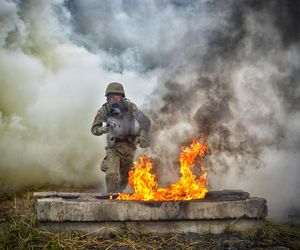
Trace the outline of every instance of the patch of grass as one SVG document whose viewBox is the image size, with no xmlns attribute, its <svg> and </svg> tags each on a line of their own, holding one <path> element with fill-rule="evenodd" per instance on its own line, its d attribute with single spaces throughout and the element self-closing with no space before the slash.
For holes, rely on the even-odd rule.
<svg viewBox="0 0 300 250">
<path fill-rule="evenodd" d="M 207 242 L 211 242 L 215 239 L 213 239 L 213 234 L 211 232 L 207 232 L 203 234 L 202 233 L 203 239 Z"/>
<path fill-rule="evenodd" d="M 287 224 L 278 224 L 270 220 L 264 220 L 260 226 L 251 229 L 240 231 L 235 230 L 227 232 L 228 233 L 238 235 L 240 239 L 248 240 L 252 242 L 255 242 L 255 246 L 258 247 L 280 246 L 284 246 L 293 249 L 300 249 L 300 225 L 296 225 L 293 227 Z"/>
<path fill-rule="evenodd" d="M 290 227 L 289 225 L 284 224 L 280 224 L 278 225 L 277 226 L 278 230 L 277 235 L 277 241 L 281 242 L 286 246 L 292 249 L 300 249 L 300 225 L 294 225 L 294 227 Z"/>
<path fill-rule="evenodd" d="M 130 231 L 125 231 L 124 233 L 112 232 L 109 238 L 97 237 L 99 236 L 75 232 L 73 233 L 54 233 L 39 227 L 34 216 L 29 217 L 24 217 L 12 218 L 9 224 L 4 229 L 0 237 L 0 243 L 1 249 L 83 249 L 200 249 L 214 249 L 216 242 L 211 241 L 207 242 L 204 238 L 199 237 L 199 235 L 195 236 L 191 239 L 186 235 L 169 234 L 165 235 L 134 233 Z"/>
<path fill-rule="evenodd" d="M 10 218 L 9 222 L 6 224 L 2 230 L 0 238 L 0 246 L 4 249 L 32 249 L 39 246 L 43 240 L 44 236 L 43 231 L 36 227 L 36 221 L 34 217 L 20 217 L 18 218 Z"/>
<path fill-rule="evenodd" d="M 252 231 L 236 231 L 233 233 L 227 232 L 222 234 L 216 235 L 209 233 L 200 235 L 198 234 L 164 234 L 166 235 L 136 233 L 126 230 L 122 233 L 116 232 L 112 232 L 109 237 L 105 238 L 94 235 L 76 232 L 72 233 L 51 232 L 39 226 L 34 216 L 30 216 L 12 217 L 1 231 L 0 238 L 0 249 L 223 249 L 236 249 L 234 248 L 246 249 L 250 247 L 254 247 L 262 248 L 274 246 L 284 246 L 293 249 L 299 249 L 300 230 L 299 226 L 291 228 L 287 225 L 276 225 L 267 221 L 260 227 Z"/>
</svg>

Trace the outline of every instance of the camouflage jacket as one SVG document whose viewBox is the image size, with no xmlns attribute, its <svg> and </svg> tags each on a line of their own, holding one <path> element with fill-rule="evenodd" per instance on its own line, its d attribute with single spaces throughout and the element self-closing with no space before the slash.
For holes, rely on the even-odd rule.
<svg viewBox="0 0 300 250">
<path fill-rule="evenodd" d="M 136 105 L 128 100 L 126 100 L 126 107 L 122 112 L 122 117 L 117 119 L 120 121 L 125 121 L 134 122 L 135 119 L 138 123 L 140 128 L 140 132 L 143 134 L 148 134 L 148 133 L 151 123 L 148 117 L 141 111 L 136 107 Z M 102 105 L 102 107 L 98 110 L 91 128 L 91 131 L 94 135 L 99 136 L 100 134 L 99 130 L 103 125 L 104 122 L 109 124 L 110 119 L 113 119 L 111 114 L 111 110 L 109 105 L 106 101 L 106 103 Z M 126 131 L 124 136 L 126 136 L 134 133 Z M 119 137 L 118 134 L 117 137 Z"/>
</svg>

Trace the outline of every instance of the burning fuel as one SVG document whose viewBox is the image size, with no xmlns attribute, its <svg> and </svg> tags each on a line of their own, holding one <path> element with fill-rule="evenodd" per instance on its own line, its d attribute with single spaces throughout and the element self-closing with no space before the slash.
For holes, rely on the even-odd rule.
<svg viewBox="0 0 300 250">
<path fill-rule="evenodd" d="M 120 194 L 117 199 L 122 200 L 166 201 L 179 200 L 203 199 L 208 191 L 206 187 L 207 182 L 206 175 L 207 177 L 207 172 L 203 163 L 204 158 L 208 152 L 208 147 L 207 142 L 194 139 L 190 145 L 182 147 L 179 158 L 180 168 L 180 174 L 181 176 L 179 181 L 166 188 L 159 188 L 158 185 L 155 174 L 152 173 L 153 169 L 153 161 L 146 155 L 141 156 L 139 162 L 135 162 L 133 167 L 129 174 L 129 178 L 128 185 L 134 189 L 134 194 Z M 201 171 L 201 176 L 197 177 L 192 170 L 197 165 Z M 198 156 L 200 159 L 199 163 L 195 164 L 195 161 Z"/>
</svg>

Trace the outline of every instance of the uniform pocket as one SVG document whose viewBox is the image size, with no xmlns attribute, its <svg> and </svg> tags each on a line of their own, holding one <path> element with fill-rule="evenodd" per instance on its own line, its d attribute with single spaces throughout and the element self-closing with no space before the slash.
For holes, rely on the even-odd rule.
<svg viewBox="0 0 300 250">
<path fill-rule="evenodd" d="M 106 172 L 106 170 L 107 170 L 109 165 L 108 158 L 106 155 L 105 157 L 102 161 L 100 167 L 101 167 L 101 171 Z"/>
</svg>

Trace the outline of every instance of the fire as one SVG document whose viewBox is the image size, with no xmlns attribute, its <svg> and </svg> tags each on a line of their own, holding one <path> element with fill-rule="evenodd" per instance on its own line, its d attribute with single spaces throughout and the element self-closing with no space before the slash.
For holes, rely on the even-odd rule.
<svg viewBox="0 0 300 250">
<path fill-rule="evenodd" d="M 152 161 L 148 156 L 144 155 L 140 157 L 140 162 L 135 162 L 131 171 L 130 169 L 128 183 L 134 190 L 134 194 L 128 194 L 120 193 L 117 199 L 122 200 L 133 200 L 156 201 L 171 201 L 182 200 L 203 199 L 208 191 L 206 187 L 207 182 L 206 178 L 207 172 L 203 164 L 203 160 L 208 151 L 208 146 L 206 142 L 202 142 L 199 140 L 193 140 L 189 146 L 182 146 L 179 158 L 181 176 L 179 181 L 166 188 L 159 188 L 156 180 L 156 176 L 152 173 L 153 166 Z M 198 156 L 200 160 L 199 166 L 202 174 L 198 179 L 192 172 L 194 165 L 195 161 Z"/>
</svg>

